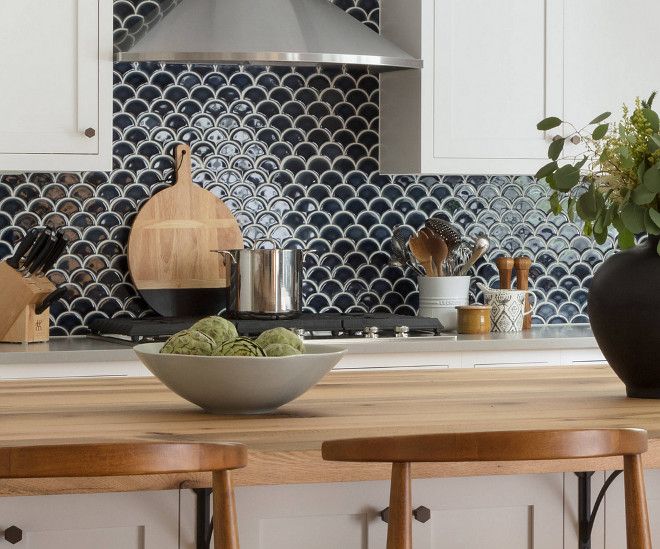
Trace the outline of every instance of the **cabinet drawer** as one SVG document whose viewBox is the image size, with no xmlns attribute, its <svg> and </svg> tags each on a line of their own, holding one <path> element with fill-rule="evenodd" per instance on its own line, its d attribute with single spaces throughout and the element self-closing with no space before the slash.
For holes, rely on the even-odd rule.
<svg viewBox="0 0 660 549">
<path fill-rule="evenodd" d="M 488 367 L 510 367 L 533 366 L 552 366 L 561 364 L 561 351 L 557 350 L 540 350 L 538 351 L 497 351 L 467 352 L 462 354 L 462 367 L 467 368 Z"/>
<path fill-rule="evenodd" d="M 377 353 L 345 355 L 335 369 L 392 369 L 425 368 L 429 369 L 436 368 L 458 368 L 461 364 L 460 353 L 407 352 L 409 353 L 393 353 L 389 354 Z"/>
</svg>

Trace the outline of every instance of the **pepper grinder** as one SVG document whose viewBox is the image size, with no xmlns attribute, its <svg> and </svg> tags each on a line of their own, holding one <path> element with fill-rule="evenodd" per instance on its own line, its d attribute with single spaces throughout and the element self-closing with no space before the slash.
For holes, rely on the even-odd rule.
<svg viewBox="0 0 660 549">
<path fill-rule="evenodd" d="M 514 264 L 516 272 L 516 285 L 518 290 L 528 290 L 529 286 L 529 270 L 531 267 L 532 262 L 530 258 L 526 256 L 521 256 L 514 259 Z M 532 315 L 531 313 L 529 314 L 525 314 L 523 318 L 523 330 L 531 329 Z M 526 293 L 525 297 L 524 308 L 526 313 L 529 309 L 529 297 Z"/>
<path fill-rule="evenodd" d="M 500 257 L 495 260 L 495 262 L 499 272 L 500 284 L 500 289 L 511 289 L 511 284 L 512 276 L 514 265 L 514 258 L 506 256 L 504 257 Z"/>
</svg>

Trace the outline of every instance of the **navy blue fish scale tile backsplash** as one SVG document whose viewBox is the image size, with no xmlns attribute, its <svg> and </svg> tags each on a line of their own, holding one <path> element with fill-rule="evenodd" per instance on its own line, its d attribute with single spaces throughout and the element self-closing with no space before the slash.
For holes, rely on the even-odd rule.
<svg viewBox="0 0 660 549">
<path fill-rule="evenodd" d="M 248 242 L 268 236 L 283 245 L 311 248 L 304 287 L 306 311 L 386 311 L 415 314 L 418 301 L 416 281 L 407 273 L 387 265 L 391 230 L 400 223 L 417 230 L 428 216 L 441 216 L 458 224 L 469 234 L 487 232 L 494 245 L 476 269 L 476 279 L 496 286 L 498 276 L 491 260 L 499 255 L 526 253 L 535 259 L 530 278 L 538 300 L 534 323 L 586 322 L 586 293 L 593 271 L 613 249 L 612 239 L 598 247 L 563 216 L 547 214 L 547 191 L 530 176 L 434 175 L 381 175 L 378 170 L 379 78 L 363 70 L 239 66 L 138 64 L 116 63 L 114 69 L 114 170 L 109 173 L 30 173 L 0 176 L 0 258 L 10 254 L 17 238 L 34 225 L 64 226 L 74 243 L 49 276 L 55 283 L 69 286 L 69 296 L 52 307 L 52 334 L 61 335 L 85 333 L 90 318 L 122 315 L 139 316 L 150 312 L 132 285 L 125 255 L 130 225 L 140 205 L 165 184 L 162 180 L 172 171 L 172 146 L 179 141 L 192 145 L 194 181 L 224 200 L 234 213 Z M 115 0 L 115 41 L 124 47 L 158 21 L 178 1 Z M 374 29 L 379 25 L 377 0 L 336 0 L 337 4 Z"/>
</svg>

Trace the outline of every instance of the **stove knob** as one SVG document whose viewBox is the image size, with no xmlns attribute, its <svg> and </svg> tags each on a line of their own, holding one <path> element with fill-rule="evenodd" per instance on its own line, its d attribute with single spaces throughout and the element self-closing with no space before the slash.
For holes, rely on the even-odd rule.
<svg viewBox="0 0 660 549">
<path fill-rule="evenodd" d="M 395 337 L 402 338 L 408 337 L 409 336 L 410 328 L 407 326 L 403 325 L 401 326 L 396 326 L 395 329 Z"/>
<path fill-rule="evenodd" d="M 301 328 L 292 328 L 291 330 L 301 339 L 305 340 L 305 330 Z"/>
<path fill-rule="evenodd" d="M 368 326 L 364 328 L 364 337 L 367 338 L 377 338 L 379 337 L 378 333 L 379 331 L 378 327 L 374 326 Z"/>
</svg>

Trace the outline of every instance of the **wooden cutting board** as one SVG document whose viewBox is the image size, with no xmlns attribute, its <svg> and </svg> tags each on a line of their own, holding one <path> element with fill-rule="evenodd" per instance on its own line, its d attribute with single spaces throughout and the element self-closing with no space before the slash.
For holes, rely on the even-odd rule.
<svg viewBox="0 0 660 549">
<path fill-rule="evenodd" d="M 146 202 L 135 219 L 128 242 L 128 263 L 134 284 L 150 307 L 163 316 L 198 316 L 217 313 L 226 303 L 228 280 L 222 256 L 209 250 L 218 249 L 243 249 L 242 233 L 236 220 L 226 205 L 211 193 L 192 182 L 190 148 L 186 145 L 178 145 L 175 149 L 176 180 L 173 186 L 158 193 Z"/>
</svg>

